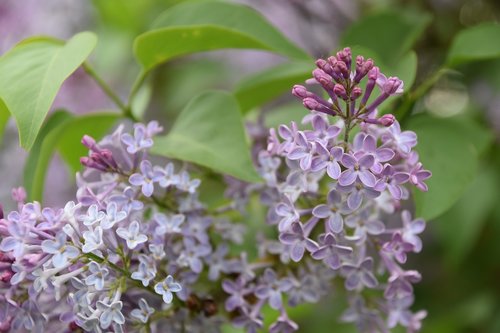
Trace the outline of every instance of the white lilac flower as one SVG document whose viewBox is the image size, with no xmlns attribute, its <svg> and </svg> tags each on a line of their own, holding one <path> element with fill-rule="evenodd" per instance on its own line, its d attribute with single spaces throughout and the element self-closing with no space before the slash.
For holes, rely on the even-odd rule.
<svg viewBox="0 0 500 333">
<path fill-rule="evenodd" d="M 95 230 L 90 230 L 83 232 L 84 244 L 81 250 L 85 253 L 90 253 L 94 251 L 99 249 L 103 244 L 103 229 L 99 226 L 94 229 Z"/>
<path fill-rule="evenodd" d="M 59 232 L 56 236 L 56 240 L 44 240 L 41 245 L 44 253 L 53 254 L 51 261 L 54 267 L 59 268 L 67 265 L 70 260 L 75 258 L 81 253 L 76 247 L 67 244 L 67 235 L 63 232 Z"/>
<path fill-rule="evenodd" d="M 156 284 L 154 287 L 155 292 L 161 295 L 162 295 L 163 300 L 166 304 L 170 304 L 172 302 L 173 298 L 173 293 L 181 292 L 182 288 L 180 284 L 174 281 L 173 276 L 169 275 L 161 282 Z"/>
<path fill-rule="evenodd" d="M 122 301 L 114 301 L 109 303 L 102 301 L 97 301 L 97 310 L 102 312 L 101 313 L 99 318 L 100 322 L 100 328 L 107 329 L 114 323 L 121 325 L 125 323 L 125 318 L 121 311 L 123 306 Z"/>
<path fill-rule="evenodd" d="M 116 232 L 118 236 L 125 240 L 129 249 L 133 250 L 139 245 L 147 241 L 148 237 L 145 235 L 140 233 L 140 227 L 139 222 L 133 221 L 128 228 L 117 228 Z"/>
<path fill-rule="evenodd" d="M 144 286 L 149 286 L 150 281 L 151 281 L 155 278 L 157 271 L 155 264 L 151 257 L 146 256 L 142 255 L 138 257 L 140 262 L 138 266 L 137 271 L 132 272 L 131 277 L 132 279 L 141 281 Z"/>
<path fill-rule="evenodd" d="M 149 319 L 150 316 L 155 312 L 153 308 L 148 305 L 147 301 L 143 298 L 141 298 L 138 303 L 139 307 L 137 310 L 137 308 L 132 310 L 130 314 L 133 318 L 138 320 L 142 322 L 143 323 L 147 323 Z"/>
<path fill-rule="evenodd" d="M 102 224 L 100 224 L 103 230 L 111 229 L 115 224 L 122 221 L 128 216 L 127 212 L 122 210 L 118 210 L 118 205 L 114 202 L 110 202 L 107 206 L 106 210 L 106 214 L 101 223 Z"/>
<path fill-rule="evenodd" d="M 99 223 L 105 218 L 106 214 L 102 211 L 100 211 L 97 205 L 93 204 L 88 208 L 87 213 L 88 214 L 79 216 L 79 220 L 81 220 L 82 221 L 84 225 L 89 226 Z"/>
<path fill-rule="evenodd" d="M 100 265 L 95 262 L 90 262 L 88 269 L 91 274 L 86 277 L 85 279 L 85 283 L 90 286 L 94 286 L 97 290 L 103 290 L 106 277 L 109 275 L 109 270 L 105 267 L 101 267 Z"/>
</svg>

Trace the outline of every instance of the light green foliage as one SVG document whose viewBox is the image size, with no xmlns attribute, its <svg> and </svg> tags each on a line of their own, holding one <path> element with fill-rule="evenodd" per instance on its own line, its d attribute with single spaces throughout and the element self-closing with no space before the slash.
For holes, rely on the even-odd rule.
<svg viewBox="0 0 500 333">
<path fill-rule="evenodd" d="M 473 180 L 477 172 L 480 152 L 484 150 L 491 142 L 492 138 L 491 134 L 471 120 L 466 121 L 450 118 L 443 119 L 422 115 L 411 119 L 408 127 L 417 133 L 419 142 L 416 149 L 425 168 L 432 171 L 433 175 L 427 182 L 430 191 L 423 193 L 418 190 L 414 191 L 417 211 L 417 216 L 430 220 L 435 218 L 447 211 L 463 194 Z"/>
<path fill-rule="evenodd" d="M 386 64 L 392 64 L 408 52 L 424 31 L 431 21 L 430 15 L 422 13 L 387 11 L 384 11 L 368 16 L 353 24 L 344 34 L 341 41 L 342 46 L 360 46 L 371 50 L 382 58 Z"/>
<path fill-rule="evenodd" d="M 152 152 L 161 155 L 195 163 L 246 181 L 259 181 L 259 177 L 253 167 L 246 138 L 240 111 L 236 99 L 231 95 L 224 92 L 214 91 L 204 93 L 194 98 L 181 113 L 167 136 L 156 139 Z"/>
<path fill-rule="evenodd" d="M 496 58 L 500 57 L 500 25 L 493 23 L 485 23 L 460 31 L 454 39 L 451 47 L 448 52 L 447 65 L 454 66 L 463 63 Z"/>
<path fill-rule="evenodd" d="M 300 59 L 305 60 L 310 58 L 306 52 L 295 45 L 291 42 L 279 31 L 266 20 L 261 14 L 249 7 L 234 3 L 221 1 L 205 0 L 196 0 L 192 1 L 186 1 L 167 10 L 154 22 L 153 26 L 155 29 L 159 28 L 179 26 L 204 25 L 213 25 L 233 31 L 237 32 L 252 39 L 256 40 L 265 45 L 275 52 L 293 59 Z"/>
<path fill-rule="evenodd" d="M 263 18 L 260 14 L 246 6 L 218 1 L 187 1 L 173 7 L 164 12 L 156 21 L 153 26 L 154 30 L 145 33 L 136 38 L 134 45 L 134 50 L 136 57 L 146 72 L 147 71 L 162 63 L 179 56 L 198 52 L 229 48 L 242 49 L 255 49 L 273 52 L 295 59 L 308 59 L 309 57 L 305 52 L 293 44 Z"/>
<path fill-rule="evenodd" d="M 2 142 L 3 134 L 4 131 L 10 116 L 8 109 L 0 98 L 0 143 Z"/>
<path fill-rule="evenodd" d="M 235 90 L 235 95 L 244 114 L 253 108 L 261 105 L 277 97 L 287 91 L 291 93 L 291 89 L 294 84 L 304 84 L 304 81 L 312 76 L 311 72 L 315 68 L 313 62 L 293 62 L 282 64 L 252 75 L 239 82 Z"/>
<path fill-rule="evenodd" d="M 498 201 L 499 193 L 497 184 L 499 179 L 497 173 L 490 168 L 482 168 L 483 170 L 478 174 L 473 182 L 469 185 L 464 194 L 453 206 L 453 207 L 437 219 L 436 227 L 439 233 L 439 237 L 446 249 L 446 260 L 449 264 L 456 265 L 461 264 L 477 240 L 479 234 L 494 206 Z M 453 233 L 448 229 L 453 225 Z"/>
<path fill-rule="evenodd" d="M 3 101 L 4 105 L 15 118 L 18 126 L 21 146 L 29 150 L 35 141 L 37 135 L 57 93 L 64 80 L 82 64 L 94 48 L 97 40 L 96 36 L 88 31 L 76 35 L 66 43 L 54 39 L 44 38 L 34 38 L 26 40 L 19 44 L 6 54 L 0 58 L 0 97 Z M 0 113 L 4 113 L 3 106 Z"/>
</svg>

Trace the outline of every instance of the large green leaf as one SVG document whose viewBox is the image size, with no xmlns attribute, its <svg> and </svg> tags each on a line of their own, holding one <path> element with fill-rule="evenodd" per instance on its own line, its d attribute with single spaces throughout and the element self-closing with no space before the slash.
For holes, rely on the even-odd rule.
<svg viewBox="0 0 500 333">
<path fill-rule="evenodd" d="M 293 63 L 285 63 L 252 75 L 239 82 L 235 90 L 235 95 L 244 114 L 253 108 L 271 100 L 287 91 L 291 91 L 294 84 L 303 84 L 306 79 L 312 77 L 311 73 L 314 68 L 314 63 L 291 62 Z"/>
<path fill-rule="evenodd" d="M 76 35 L 65 43 L 54 39 L 46 38 L 35 38 L 29 39 L 19 44 L 6 54 L 0 58 L 0 97 L 6 107 L 16 120 L 19 132 L 21 146 L 27 149 L 31 148 L 54 99 L 64 80 L 80 66 L 94 48 L 96 44 L 96 36 L 89 32 L 83 32 Z"/>
<path fill-rule="evenodd" d="M 146 72 L 156 66 L 173 58 L 192 53 L 230 48 L 241 49 L 254 49 L 274 52 L 295 59 L 308 59 L 309 57 L 305 52 L 287 39 L 258 13 L 249 7 L 242 5 L 210 0 L 205 1 L 188 1 L 172 7 L 163 13 L 153 25 L 154 30 L 145 33 L 136 38 L 134 45 L 134 54 Z"/>
<path fill-rule="evenodd" d="M 187 1 L 172 7 L 164 12 L 153 24 L 153 29 L 177 26 L 206 25 L 214 25 L 238 32 L 259 42 L 267 46 L 272 50 L 278 53 L 294 59 L 308 59 L 309 57 L 305 52 L 290 41 L 280 32 L 274 27 L 259 13 L 253 9 L 247 6 L 228 2 L 209 0 L 202 1 L 197 0 L 193 1 Z"/>
<path fill-rule="evenodd" d="M 430 15 L 419 13 L 388 11 L 384 11 L 366 17 L 352 25 L 344 34 L 341 39 L 342 46 L 360 46 L 372 50 L 382 57 L 384 63 L 389 64 L 397 60 L 409 51 L 431 21 Z"/>
<path fill-rule="evenodd" d="M 461 63 L 496 58 L 500 58 L 500 25 L 495 23 L 485 23 L 460 31 L 454 39 L 448 54 L 447 63 L 450 66 L 454 66 Z"/>
<path fill-rule="evenodd" d="M 415 190 L 417 214 L 429 220 L 437 217 L 448 210 L 462 195 L 476 175 L 480 151 L 486 146 L 486 142 L 491 142 L 491 134 L 484 130 L 472 121 L 465 122 L 450 118 L 442 119 L 424 115 L 410 119 L 409 128 L 417 133 L 419 142 L 416 149 L 425 168 L 431 170 L 433 175 L 427 182 L 430 191 L 424 193 Z"/>
<path fill-rule="evenodd" d="M 134 45 L 134 52 L 136 57 L 146 71 L 150 70 L 158 65 L 176 57 L 197 52 L 208 51 L 227 48 L 244 49 L 258 49 L 270 51 L 273 49 L 258 40 L 233 30 L 213 25 L 195 25 L 197 26 L 164 28 L 145 33 L 136 38 Z"/>
<path fill-rule="evenodd" d="M 240 111 L 236 99 L 228 93 L 217 91 L 203 93 L 192 100 L 180 114 L 168 135 L 157 139 L 153 147 L 152 152 L 157 154 L 198 164 L 246 181 L 259 181 L 259 177 L 254 168 L 250 156 L 250 151 L 246 139 Z"/>
<path fill-rule="evenodd" d="M 39 134 L 29 154 L 24 167 L 24 186 L 27 191 L 29 201 L 33 200 L 42 201 L 46 172 L 57 144 L 61 130 L 65 127 L 63 126 L 73 119 L 73 117 L 70 113 L 63 111 L 57 111 L 49 117 L 41 129 Z"/>
<path fill-rule="evenodd" d="M 497 202 L 499 193 L 498 188 L 498 176 L 495 171 L 486 168 L 479 173 L 474 181 L 469 185 L 464 194 L 456 204 L 448 211 L 438 218 L 436 225 L 441 240 L 446 250 L 447 262 L 455 265 L 460 264 L 476 242 L 482 228 L 487 220 L 488 215 L 492 212 L 494 206 Z"/>
<path fill-rule="evenodd" d="M 85 134 L 90 136 L 97 140 L 101 139 L 117 121 L 121 117 L 119 113 L 104 111 L 106 112 L 92 113 L 78 117 L 65 125 L 60 134 L 60 139 L 57 146 L 62 158 L 63 158 L 70 168 L 73 173 L 81 170 L 80 157 L 87 156 L 88 149 L 80 143 L 82 138 Z"/>
</svg>

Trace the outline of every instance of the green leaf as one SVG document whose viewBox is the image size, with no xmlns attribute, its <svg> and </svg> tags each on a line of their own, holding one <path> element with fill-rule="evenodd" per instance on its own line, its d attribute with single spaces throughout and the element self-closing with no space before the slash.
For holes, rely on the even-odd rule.
<svg viewBox="0 0 500 333">
<path fill-rule="evenodd" d="M 179 115 L 168 135 L 157 139 L 152 149 L 153 153 L 198 164 L 246 181 L 254 182 L 261 180 L 254 168 L 250 155 L 250 150 L 246 140 L 241 114 L 236 99 L 228 93 L 219 91 L 205 92 L 194 98 Z"/>
<path fill-rule="evenodd" d="M 253 38 L 236 31 L 212 25 L 196 25 L 198 26 L 165 28 L 145 33 L 136 38 L 134 45 L 134 52 L 136 57 L 146 71 L 150 70 L 156 66 L 167 61 L 180 56 L 193 53 L 227 48 L 244 49 L 258 49 L 272 51 L 270 47 Z"/>
<path fill-rule="evenodd" d="M 206 1 L 195 0 L 197 1 L 187 1 L 172 7 L 164 12 L 153 24 L 154 29 L 161 28 L 179 26 L 204 25 L 214 25 L 234 31 L 238 32 L 267 46 L 275 52 L 286 56 L 293 59 L 300 59 L 304 60 L 309 59 L 309 55 L 303 50 L 291 42 L 279 31 L 273 26 L 259 13 L 253 9 L 244 5 L 227 2 L 210 0 Z"/>
<path fill-rule="evenodd" d="M 2 142 L 3 136 L 4 131 L 10 116 L 8 109 L 4 103 L 3 102 L 1 98 L 0 99 L 0 143 Z"/>
<path fill-rule="evenodd" d="M 445 212 L 459 199 L 475 177 L 477 171 L 479 154 L 481 147 L 491 134 L 486 131 L 481 131 L 480 127 L 472 121 L 465 123 L 452 118 L 442 119 L 424 115 L 410 119 L 409 128 L 417 133 L 419 143 L 416 148 L 424 167 L 432 172 L 433 176 L 427 182 L 430 191 L 423 193 L 418 190 L 414 191 L 417 211 L 417 215 L 429 220 L 437 217 Z M 473 137 L 471 133 L 478 135 Z"/>
<path fill-rule="evenodd" d="M 134 43 L 134 53 L 146 72 L 154 67 L 173 58 L 191 53 L 231 48 L 240 49 L 252 49 L 263 50 L 277 53 L 293 59 L 309 59 L 308 55 L 301 49 L 292 43 L 262 17 L 259 13 L 247 6 L 217 1 L 187 1 L 173 7 L 164 12 L 154 24 L 154 30 L 145 33 L 137 37 Z"/>
<path fill-rule="evenodd" d="M 409 51 L 431 21 L 431 16 L 424 13 L 387 11 L 383 11 L 366 17 L 352 25 L 344 34 L 341 39 L 341 45 L 350 47 L 359 46 L 372 50 L 384 60 L 384 63 L 391 64 Z"/>
<path fill-rule="evenodd" d="M 285 92 L 290 92 L 294 84 L 303 84 L 306 79 L 312 77 L 312 70 L 315 68 L 313 63 L 294 62 L 281 64 L 277 66 L 249 76 L 239 82 L 235 90 L 235 95 L 244 114 L 255 107 L 263 104 L 277 97 Z"/>
<path fill-rule="evenodd" d="M 34 143 L 33 148 L 29 154 L 24 167 L 24 186 L 27 192 L 29 201 L 30 200 L 42 201 L 46 173 L 57 143 L 61 131 L 64 127 L 73 117 L 71 114 L 65 111 L 57 111 L 49 117 L 43 126 L 37 138 Z"/>
<path fill-rule="evenodd" d="M 455 66 L 462 63 L 496 58 L 500 58 L 500 25 L 493 23 L 484 23 L 473 27 L 465 29 L 459 32 L 454 39 L 448 54 L 447 63 L 448 66 Z"/>
<path fill-rule="evenodd" d="M 81 139 L 85 134 L 90 136 L 97 140 L 101 139 L 121 117 L 120 114 L 107 111 L 105 112 L 93 113 L 81 116 L 74 119 L 65 125 L 64 129 L 61 131 L 57 147 L 62 157 L 68 165 L 73 174 L 81 169 L 80 157 L 87 156 L 88 152 L 87 148 L 81 144 Z"/>
<path fill-rule="evenodd" d="M 49 38 L 33 38 L 22 42 L 0 58 L 0 98 L 16 120 L 19 132 L 21 146 L 29 150 L 33 144 L 54 99 L 64 80 L 80 66 L 95 47 L 97 39 L 93 33 L 83 32 L 76 35 L 65 43 Z"/>
<path fill-rule="evenodd" d="M 497 200 L 499 193 L 497 185 L 498 179 L 498 175 L 492 169 L 484 169 L 477 175 L 476 179 L 472 182 L 458 202 L 448 211 L 438 218 L 436 225 L 440 237 L 446 250 L 447 262 L 456 265 L 462 263 L 468 253 L 472 248 L 477 240 L 483 227 Z"/>
</svg>

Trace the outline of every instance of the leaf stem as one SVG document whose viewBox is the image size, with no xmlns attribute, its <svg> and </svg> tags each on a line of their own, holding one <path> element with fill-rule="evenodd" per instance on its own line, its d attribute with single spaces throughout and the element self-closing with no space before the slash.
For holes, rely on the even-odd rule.
<svg viewBox="0 0 500 333">
<path fill-rule="evenodd" d="M 129 118 L 133 121 L 137 121 L 136 117 L 132 113 L 130 107 L 126 106 L 118 96 L 112 89 L 96 72 L 86 61 L 83 65 L 85 71 L 99 86 L 102 90 L 115 104 L 115 105 L 119 107 L 125 117 Z"/>
</svg>

